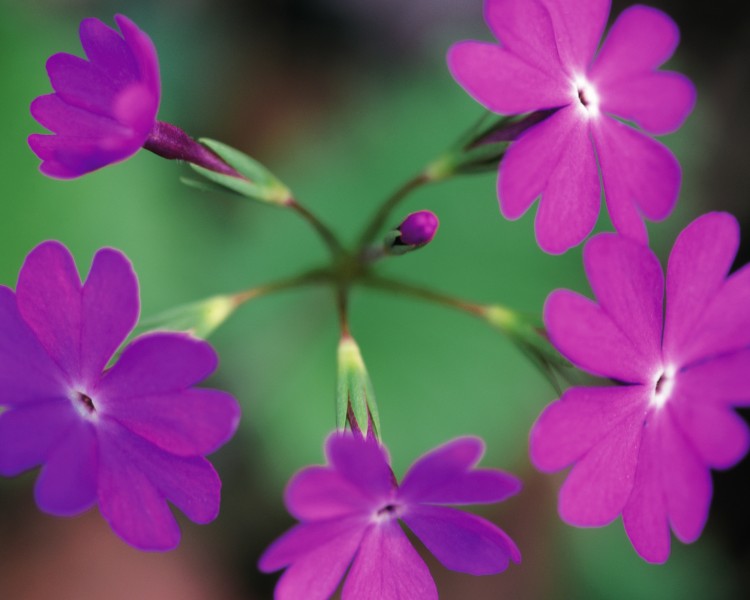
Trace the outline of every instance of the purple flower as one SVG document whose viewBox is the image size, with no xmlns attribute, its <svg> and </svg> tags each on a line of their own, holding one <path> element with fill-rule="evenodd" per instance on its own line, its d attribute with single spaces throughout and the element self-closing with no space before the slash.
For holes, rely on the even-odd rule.
<svg viewBox="0 0 750 600">
<path fill-rule="evenodd" d="M 80 25 L 80 39 L 88 60 L 65 53 L 54 54 L 47 62 L 47 70 L 55 93 L 38 97 L 31 104 L 31 113 L 35 119 L 56 135 L 32 134 L 28 140 L 30 147 L 42 161 L 40 171 L 49 176 L 64 179 L 74 178 L 132 156 L 144 145 L 155 125 L 160 98 L 160 81 L 157 54 L 150 38 L 125 16 L 117 15 L 115 19 L 122 36 L 97 19 L 86 19 Z"/>
<path fill-rule="evenodd" d="M 494 112 L 512 115 L 557 108 L 551 116 L 523 133 L 510 147 L 500 164 L 498 191 L 501 211 L 506 218 L 517 219 L 541 196 L 535 224 L 538 243 L 547 252 L 560 253 L 580 243 L 593 229 L 599 212 L 600 198 L 599 166 L 610 216 L 617 232 L 645 243 L 648 237 L 640 214 L 654 221 L 668 217 L 676 201 L 681 177 L 679 164 L 666 147 L 617 119 L 629 120 L 650 134 L 662 135 L 678 129 L 692 109 L 695 99 L 694 87 L 684 75 L 657 69 L 672 55 L 680 37 L 675 23 L 660 10 L 636 5 L 621 13 L 595 57 L 610 8 L 610 0 L 485 0 L 485 20 L 501 44 L 467 41 L 451 47 L 447 62 L 455 79 L 479 102 Z"/>
<path fill-rule="evenodd" d="M 166 501 L 171 502 L 197 523 L 208 523 L 218 515 L 220 479 L 205 457 L 229 440 L 238 425 L 239 407 L 234 399 L 222 391 L 192 388 L 216 369 L 217 357 L 209 344 L 182 334 L 158 332 L 137 337 L 124 350 L 115 364 L 107 368 L 112 356 L 136 324 L 139 308 L 137 281 L 128 259 L 118 251 L 103 248 L 96 254 L 85 284 L 81 285 L 73 259 L 63 244 L 51 241 L 40 244 L 28 256 L 20 272 L 16 293 L 0 285 L 0 406 L 8 407 L 0 415 L 0 473 L 9 477 L 42 464 L 35 488 L 36 503 L 43 511 L 56 515 L 76 515 L 95 504 L 116 533 L 130 544 L 144 550 L 167 550 L 177 546 L 181 533 Z"/>
<path fill-rule="evenodd" d="M 626 531 L 637 553 L 650 562 L 664 562 L 670 554 L 670 527 L 685 544 L 697 540 L 707 519 L 712 490 L 710 468 L 725 469 L 735 464 L 748 452 L 748 428 L 731 408 L 750 404 L 750 267 L 726 277 L 740 244 L 737 220 L 725 213 L 712 213 L 695 220 L 678 236 L 669 260 L 666 279 L 666 311 L 664 307 L 665 280 L 658 260 L 647 247 L 612 234 L 597 235 L 584 248 L 584 265 L 597 302 L 566 290 L 553 291 L 545 305 L 545 321 L 553 344 L 576 365 L 587 371 L 622 383 L 611 387 L 573 387 L 544 410 L 531 431 L 531 459 L 540 470 L 552 472 L 574 465 L 560 491 L 559 510 L 564 521 L 577 526 L 604 526 L 621 514 Z"/>
<path fill-rule="evenodd" d="M 491 503 L 500 501 L 518 492 L 521 483 L 515 478 L 499 470 L 473 469 L 483 454 L 483 441 L 470 437 L 458 438 L 424 455 L 409 469 L 400 487 L 396 482 L 384 449 L 371 437 L 366 440 L 350 434 L 334 433 L 327 440 L 326 449 L 329 465 L 304 468 L 292 478 L 285 493 L 285 502 L 290 512 L 301 522 L 273 543 L 260 558 L 259 567 L 265 573 L 287 568 L 274 592 L 277 599 L 325 599 L 332 595 L 349 568 L 343 588 L 343 599 L 369 600 L 426 599 L 438 598 L 434 582 L 425 564 L 414 549 L 396 520 L 401 519 L 446 568 L 476 575 L 497 573 L 506 569 L 510 560 L 520 563 L 520 553 L 511 539 L 501 530 L 484 519 L 441 505 Z"/>
<path fill-rule="evenodd" d="M 439 221 L 436 215 L 432 211 L 423 210 L 409 214 L 404 220 L 398 228 L 400 235 L 400 243 L 410 246 L 418 247 L 423 246 L 433 240 L 439 226 Z"/>
</svg>

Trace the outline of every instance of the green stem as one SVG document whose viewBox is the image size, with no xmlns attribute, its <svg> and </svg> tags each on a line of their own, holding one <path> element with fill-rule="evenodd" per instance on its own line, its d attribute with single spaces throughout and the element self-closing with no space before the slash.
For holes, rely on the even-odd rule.
<svg viewBox="0 0 750 600">
<path fill-rule="evenodd" d="M 317 232 L 328 247 L 334 257 L 338 257 L 345 252 L 345 250 L 337 237 L 327 225 L 326 225 L 310 211 L 302 205 L 297 202 L 294 198 L 289 198 L 284 205 L 293 210 L 309 223 Z"/>
<path fill-rule="evenodd" d="M 330 280 L 330 273 L 324 269 L 314 269 L 297 275 L 235 293 L 232 297 L 235 307 L 239 306 L 251 300 L 277 292 L 288 289 L 310 284 L 328 281 Z"/>
<path fill-rule="evenodd" d="M 406 182 L 389 197 L 381 206 L 372 218 L 360 237 L 358 243 L 358 255 L 372 241 L 389 216 L 393 209 L 406 197 L 416 189 L 432 180 L 425 172 L 415 176 Z"/>
</svg>

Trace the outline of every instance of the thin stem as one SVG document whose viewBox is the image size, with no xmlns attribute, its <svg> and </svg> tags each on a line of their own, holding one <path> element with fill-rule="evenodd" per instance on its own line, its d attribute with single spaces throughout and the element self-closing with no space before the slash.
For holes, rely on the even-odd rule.
<svg viewBox="0 0 750 600">
<path fill-rule="evenodd" d="M 337 237 L 327 225 L 326 225 L 309 210 L 297 202 L 294 198 L 291 198 L 284 204 L 293 210 L 309 223 L 316 230 L 328 247 L 335 258 L 346 252 L 345 250 Z"/>
<path fill-rule="evenodd" d="M 369 275 L 361 280 L 362 284 L 374 288 L 381 289 L 423 299 L 438 304 L 462 311 L 480 318 L 484 318 L 486 311 L 484 306 L 477 304 L 439 292 L 431 289 L 392 279 L 373 275 Z"/>
<path fill-rule="evenodd" d="M 348 320 L 348 290 L 343 287 L 339 287 L 336 291 L 337 306 L 339 318 L 341 334 L 342 338 L 350 337 L 350 332 Z"/>
<path fill-rule="evenodd" d="M 331 278 L 329 272 L 323 269 L 314 269 L 295 276 L 283 279 L 235 293 L 232 297 L 235 307 L 237 307 L 251 300 L 277 292 L 309 284 L 327 281 Z"/>
<path fill-rule="evenodd" d="M 413 191 L 432 180 L 429 176 L 423 172 L 407 181 L 388 198 L 381 206 L 375 214 L 360 237 L 358 243 L 358 250 L 361 251 L 371 242 L 387 219 L 394 208 L 406 197 Z"/>
</svg>

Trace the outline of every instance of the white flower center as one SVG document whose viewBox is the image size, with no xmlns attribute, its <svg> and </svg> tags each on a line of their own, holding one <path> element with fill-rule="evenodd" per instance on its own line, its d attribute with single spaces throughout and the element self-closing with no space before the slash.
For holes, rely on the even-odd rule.
<svg viewBox="0 0 750 600">
<path fill-rule="evenodd" d="M 577 77 L 573 82 L 573 86 L 577 97 L 582 107 L 586 109 L 591 117 L 599 114 L 599 110 L 600 98 L 594 86 L 584 77 Z"/>
<path fill-rule="evenodd" d="M 659 375 L 656 379 L 654 385 L 654 390 L 651 401 L 651 405 L 657 409 L 662 408 L 666 403 L 670 397 L 673 391 L 675 382 L 675 377 L 676 370 L 672 367 L 667 367 Z"/>
<path fill-rule="evenodd" d="M 70 400 L 77 412 L 83 417 L 89 420 L 94 420 L 97 416 L 97 410 L 94 401 L 88 393 L 76 390 L 71 390 L 69 397 Z"/>
</svg>

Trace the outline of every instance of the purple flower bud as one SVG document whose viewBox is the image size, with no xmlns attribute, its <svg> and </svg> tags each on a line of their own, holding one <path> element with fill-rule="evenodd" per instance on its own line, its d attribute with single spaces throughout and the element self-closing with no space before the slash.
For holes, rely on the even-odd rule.
<svg viewBox="0 0 750 600">
<path fill-rule="evenodd" d="M 403 245 L 419 247 L 427 244 L 433 239 L 439 226 L 439 222 L 438 218 L 433 212 L 424 210 L 412 213 L 408 215 L 398 228 L 400 235 L 398 242 Z"/>
</svg>

